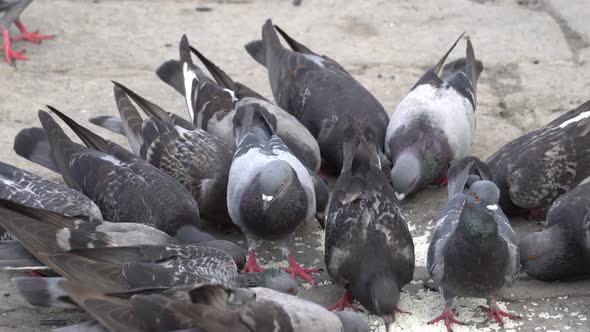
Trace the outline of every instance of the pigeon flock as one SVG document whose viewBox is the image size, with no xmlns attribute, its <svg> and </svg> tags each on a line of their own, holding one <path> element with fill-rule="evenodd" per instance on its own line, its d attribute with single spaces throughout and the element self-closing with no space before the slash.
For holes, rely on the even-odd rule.
<svg viewBox="0 0 590 332">
<path fill-rule="evenodd" d="M 64 331 L 371 331 L 362 311 L 381 317 L 388 328 L 404 310 L 399 295 L 415 275 L 414 243 L 400 202 L 432 184 L 448 187 L 448 202 L 438 215 L 427 254 L 427 270 L 444 301 L 442 313 L 423 324 L 440 324 L 450 331 L 461 323 L 452 302 L 457 297 L 485 298 L 489 306 L 480 308 L 490 321 L 521 318 L 518 314 L 502 310 L 496 303 L 496 295 L 523 273 L 542 281 L 569 280 L 590 277 L 590 112 L 590 100 L 538 129 L 508 143 L 484 161 L 470 155 L 476 129 L 477 81 L 485 66 L 476 57 L 471 40 L 462 34 L 434 66 L 419 78 L 390 117 L 378 100 L 335 60 L 310 50 L 268 19 L 262 27 L 262 38 L 245 44 L 245 51 L 266 68 L 275 103 L 231 77 L 181 36 L 178 59 L 166 60 L 155 73 L 185 99 L 188 118 L 167 111 L 117 81 L 113 83 L 118 116 L 102 115 L 88 121 L 127 138 L 129 149 L 100 136 L 51 105 L 38 112 L 40 127 L 23 128 L 14 139 L 15 153 L 62 176 L 63 185 L 0 161 L 0 270 L 31 271 L 31 276 L 12 279 L 21 296 L 33 306 L 83 309 L 93 319 L 57 330 Z M 299 278 L 312 285 L 320 267 L 305 268 L 295 261 L 290 245 L 299 226 L 316 221 L 325 231 L 324 265 L 334 284 L 341 286 L 344 294 L 328 309 L 297 296 Z M 31 0 L 0 0 L 4 56 L 8 63 L 26 58 L 11 48 L 11 41 L 22 39 L 35 42 L 52 36 L 27 32 L 18 17 Z M 517 241 L 509 218 L 546 212 L 546 228 Z M 289 267 L 263 269 L 256 261 L 257 244 L 264 240 L 277 243 Z M 240 230 L 248 247 L 216 238 L 203 230 L 205 225 Z M 465 56 L 447 63 L 448 56 L 465 39 Z M 11 38 L 7 29 L 14 23 L 22 34 Z M 81 144 L 63 132 L 66 127 L 77 135 Z M 329 176 L 337 178 L 334 185 L 327 185 Z"/>
</svg>

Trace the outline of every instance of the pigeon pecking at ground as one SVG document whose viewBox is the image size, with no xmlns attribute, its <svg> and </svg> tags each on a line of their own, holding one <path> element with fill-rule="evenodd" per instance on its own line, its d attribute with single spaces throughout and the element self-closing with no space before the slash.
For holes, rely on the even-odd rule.
<svg viewBox="0 0 590 332">
<path fill-rule="evenodd" d="M 361 129 L 350 114 L 350 126 L 345 132 L 348 136 L 343 148 L 344 154 L 343 168 L 336 183 L 328 215 L 325 239 L 325 262 L 329 273 L 335 283 L 345 287 L 345 293 L 329 310 L 352 307 L 352 298 L 356 299 L 370 312 L 383 318 L 388 329 L 397 312 L 405 313 L 398 306 L 401 289 L 412 280 L 415 266 L 414 245 L 407 223 L 386 175 L 381 171 L 377 138 L 370 127 Z"/>
<path fill-rule="evenodd" d="M 428 250 L 427 268 L 437 287 L 441 289 L 445 304 L 444 313 L 427 323 L 432 324 L 442 320 L 450 332 L 452 324 L 464 324 L 453 316 L 453 300 L 456 296 L 486 298 L 489 306 L 480 308 L 488 314 L 488 320 L 496 319 L 503 326 L 503 317 L 515 319 L 520 317 L 503 311 L 497 306 L 494 295 L 505 286 L 511 285 L 519 269 L 519 254 L 513 231 L 506 217 L 497 205 L 500 193 L 497 187 L 490 181 L 483 180 L 472 183 L 466 195 L 463 192 L 464 184 L 467 180 L 472 163 L 469 163 L 463 171 L 458 173 L 459 179 L 448 179 L 458 183 L 456 192 L 449 194 L 449 202 L 437 220 Z"/>
<path fill-rule="evenodd" d="M 391 180 L 398 197 L 402 199 L 407 195 L 415 192 L 432 183 L 445 184 L 445 175 L 451 162 L 465 157 L 469 152 L 475 136 L 476 83 L 483 68 L 482 62 L 476 60 L 470 40 L 467 39 L 466 56 L 443 66 L 449 54 L 463 36 L 462 34 L 435 66 L 424 74 L 399 104 L 389 123 L 385 140 L 385 151 L 392 163 Z"/>
<path fill-rule="evenodd" d="M 301 268 L 290 254 L 288 243 L 294 232 L 302 223 L 312 220 L 316 209 L 313 181 L 306 167 L 293 155 L 285 144 L 276 134 L 276 119 L 265 109 L 257 104 L 249 104 L 238 109 L 234 121 L 237 148 L 229 175 L 227 201 L 229 212 L 233 222 L 243 230 L 248 243 L 249 257 L 244 271 L 261 271 L 255 260 L 256 239 L 279 241 L 281 248 L 289 263 L 288 271 L 294 276 L 299 275 L 311 284 L 315 284 L 309 274 L 320 270 Z"/>
<path fill-rule="evenodd" d="M 547 208 L 561 195 L 572 189 L 590 175 L 590 100 L 570 111 L 569 111 L 542 127 L 526 134 L 506 144 L 485 161 L 493 175 L 492 181 L 501 189 L 500 206 L 509 215 L 517 215 L 527 211 L 532 215 L 537 210 Z"/>
<path fill-rule="evenodd" d="M 547 223 L 542 231 L 526 235 L 520 242 L 520 257 L 523 271 L 533 278 L 545 281 L 568 280 L 590 277 L 590 183 L 582 183 L 555 201 L 547 213 Z"/>
<path fill-rule="evenodd" d="M 245 47 L 249 54 L 258 62 L 267 68 L 272 91 L 277 104 L 294 116 L 305 126 L 318 141 L 326 170 L 336 175 L 342 169 L 343 155 L 342 146 L 344 131 L 348 126 L 345 112 L 350 111 L 358 122 L 364 117 L 374 132 L 379 151 L 383 151 L 383 142 L 389 117 L 377 99 L 339 64 L 329 57 L 319 55 L 290 37 L 284 31 L 267 20 L 262 29 L 262 39 L 248 43 Z M 276 32 L 277 30 L 291 47 L 291 51 L 282 46 Z"/>
<path fill-rule="evenodd" d="M 187 189 L 174 179 L 122 147 L 93 133 L 54 108 L 49 108 L 69 125 L 87 146 L 80 145 L 72 141 L 49 114 L 39 110 L 39 117 L 46 133 L 46 137 L 38 137 L 39 141 L 30 141 L 31 147 L 15 143 L 16 152 L 20 155 L 26 157 L 25 152 L 50 153 L 52 157 L 34 158 L 30 159 L 54 160 L 54 164 L 51 168 L 59 171 L 68 186 L 81 191 L 98 205 L 104 218 L 112 222 L 127 221 L 143 223 L 157 228 L 173 236 L 183 226 L 198 227 L 200 221 L 197 203 Z M 49 140 L 50 151 L 36 149 L 38 143 L 45 144 L 44 138 Z"/>
<path fill-rule="evenodd" d="M 34 43 L 40 43 L 41 40 L 54 38 L 50 35 L 37 33 L 39 31 L 31 32 L 27 30 L 20 19 L 20 16 L 26 7 L 30 5 L 33 0 L 0 0 L 0 13 L 4 13 L 0 19 L 0 32 L 2 36 L 3 45 L 0 45 L 0 50 L 4 49 L 4 58 L 8 64 L 13 64 L 12 60 L 25 60 L 29 58 L 24 55 L 24 51 L 18 52 L 13 49 L 11 42 L 14 41 L 24 40 Z M 9 29 L 14 23 L 20 32 L 19 35 L 10 37 Z"/>
</svg>

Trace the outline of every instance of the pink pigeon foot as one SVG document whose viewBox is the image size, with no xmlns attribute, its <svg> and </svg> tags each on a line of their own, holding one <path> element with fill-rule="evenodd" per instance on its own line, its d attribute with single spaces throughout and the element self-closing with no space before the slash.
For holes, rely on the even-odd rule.
<svg viewBox="0 0 590 332">
<path fill-rule="evenodd" d="M 16 19 L 15 24 L 20 32 L 20 34 L 12 38 L 12 41 L 16 41 L 23 40 L 33 43 L 39 43 L 43 40 L 47 39 L 51 39 L 54 37 L 53 35 L 41 34 L 37 31 L 33 32 L 28 31 L 22 23 L 21 21 L 17 20 Z"/>
<path fill-rule="evenodd" d="M 322 270 L 318 269 L 305 269 L 300 267 L 299 265 L 291 255 L 289 255 L 288 258 L 289 267 L 284 270 L 289 273 L 290 273 L 293 278 L 296 278 L 296 276 L 300 276 L 301 277 L 308 282 L 313 286 L 315 286 L 316 285 L 314 281 L 309 274 L 310 273 L 318 273 Z"/>
<path fill-rule="evenodd" d="M 244 267 L 242 271 L 243 272 L 247 273 L 254 272 L 260 272 L 264 270 L 264 269 L 257 265 L 255 257 L 255 250 L 251 249 L 249 253 L 249 256 L 247 262 Z"/>
<path fill-rule="evenodd" d="M 352 295 L 347 291 L 344 292 L 344 293 L 334 304 L 326 309 L 330 311 L 339 310 L 341 311 L 347 309 L 351 309 L 354 311 L 360 311 L 360 308 L 352 304 L 352 299 L 353 301 Z"/>
</svg>

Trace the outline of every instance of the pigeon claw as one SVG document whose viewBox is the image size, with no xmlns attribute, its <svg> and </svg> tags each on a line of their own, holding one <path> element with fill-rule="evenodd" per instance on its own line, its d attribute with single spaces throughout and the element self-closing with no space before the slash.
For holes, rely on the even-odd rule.
<svg viewBox="0 0 590 332">
<path fill-rule="evenodd" d="M 248 259 L 242 271 L 242 272 L 246 273 L 255 272 L 262 272 L 264 269 L 257 265 L 255 255 L 255 250 L 251 249 L 249 253 Z"/>
<path fill-rule="evenodd" d="M 16 41 L 23 40 L 28 41 L 32 43 L 40 43 L 42 40 L 55 38 L 54 37 L 53 35 L 41 34 L 37 31 L 33 32 L 28 31 L 22 23 L 21 21 L 17 20 L 16 19 L 15 24 L 20 32 L 20 34 L 12 38 L 12 41 Z"/>
<path fill-rule="evenodd" d="M 354 311 L 360 311 L 360 308 L 352 304 L 352 299 L 353 301 L 352 295 L 347 291 L 344 292 L 344 293 L 334 304 L 327 308 L 327 310 L 332 311 L 337 310 L 342 311 L 346 309 L 350 309 Z"/>
<path fill-rule="evenodd" d="M 446 326 L 448 331 L 452 332 L 452 324 L 464 325 L 464 323 L 454 318 L 453 312 L 449 309 L 448 305 L 441 314 L 441 315 L 426 323 L 430 325 L 438 322 L 442 320 L 444 320 Z"/>
<path fill-rule="evenodd" d="M 24 51 L 18 52 L 13 50 L 11 46 L 11 42 L 9 33 L 7 29 L 3 26 L 1 28 L 3 43 L 4 44 L 0 46 L 0 49 L 4 49 L 4 55 L 7 62 L 10 66 L 12 63 L 12 59 L 17 60 L 26 60 L 29 58 L 28 57 L 24 55 Z"/>
<path fill-rule="evenodd" d="M 299 276 L 308 282 L 313 286 L 316 286 L 315 281 L 309 275 L 309 273 L 320 273 L 321 269 L 305 269 L 300 266 L 290 254 L 288 257 L 289 268 L 284 269 L 288 273 L 290 273 L 293 278 L 296 278 L 296 276 Z"/>
<path fill-rule="evenodd" d="M 520 319 L 521 317 L 515 314 L 513 314 L 503 311 L 499 308 L 497 306 L 494 301 L 490 306 L 490 308 L 484 306 L 480 306 L 480 308 L 483 312 L 488 313 L 488 321 L 496 320 L 499 324 L 499 325 L 503 327 L 504 325 L 504 321 L 502 317 L 505 317 L 511 319 Z"/>
<path fill-rule="evenodd" d="M 538 217 L 543 215 L 545 211 L 545 208 L 539 207 L 540 208 L 535 208 L 528 210 L 527 217 L 528 220 L 536 219 Z"/>
</svg>

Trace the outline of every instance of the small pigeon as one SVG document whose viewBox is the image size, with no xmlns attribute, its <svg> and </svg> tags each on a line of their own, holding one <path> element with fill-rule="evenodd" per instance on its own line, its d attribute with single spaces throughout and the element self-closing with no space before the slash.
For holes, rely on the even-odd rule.
<svg viewBox="0 0 590 332">
<path fill-rule="evenodd" d="M 33 254 L 37 252 L 54 253 L 73 249 L 145 245 L 175 245 L 190 244 L 211 247 L 221 250 L 230 255 L 238 267 L 242 268 L 245 264 L 245 253 L 243 249 L 231 242 L 223 240 L 217 240 L 210 235 L 193 227 L 185 226 L 179 229 L 175 238 L 171 237 L 158 229 L 139 223 L 113 223 L 90 217 L 82 216 L 68 216 L 52 211 L 34 208 L 9 201 L 0 199 L 0 225 L 13 232 L 15 238 L 20 241 Z M 1 242 L 12 248 L 12 252 L 16 254 L 19 248 L 7 242 Z M 9 261 L 0 264 L 5 268 L 13 268 L 18 266 L 8 265 Z M 33 269 L 43 269 L 43 265 L 27 265 Z M 24 250 L 28 255 L 19 255 L 28 260 L 30 254 L 21 246 L 20 250 Z M 0 256 L 4 257 L 7 252 L 2 252 Z"/>
<path fill-rule="evenodd" d="M 533 211 L 549 207 L 557 198 L 575 187 L 590 175 L 590 105 L 590 100 L 578 107 L 560 116 L 543 127 L 528 133 L 508 143 L 487 159 L 486 163 L 493 174 L 493 181 L 500 189 L 500 205 L 503 210 L 510 215 L 517 215 L 528 210 L 530 215 Z"/>
<path fill-rule="evenodd" d="M 545 281 L 566 280 L 586 278 L 590 277 L 590 183 L 583 183 L 562 196 L 555 201 L 547 213 L 547 223 L 542 231 L 529 234 L 522 239 L 519 246 L 521 263 L 523 271 L 533 278 Z"/>
<path fill-rule="evenodd" d="M 318 141 L 326 171 L 336 174 L 341 170 L 343 157 L 342 144 L 344 140 L 344 131 L 348 126 L 346 111 L 352 112 L 357 122 L 366 117 L 369 126 L 374 130 L 379 151 L 383 151 L 383 143 L 389 118 L 383 107 L 372 94 L 355 79 L 339 64 L 327 56 L 321 56 L 294 40 L 278 27 L 273 25 L 271 20 L 267 20 L 262 29 L 262 40 L 253 41 L 244 46 L 249 54 L 258 62 L 267 68 L 272 91 L 277 104 L 298 119 Z M 292 50 L 288 50 L 281 45 L 275 29 L 282 35 Z"/>
<path fill-rule="evenodd" d="M 233 130 L 233 119 L 236 114 L 236 108 L 250 104 L 254 104 L 264 108 L 277 119 L 277 134 L 300 160 L 309 168 L 314 171 L 318 171 L 321 163 L 320 150 L 317 141 L 309 132 L 296 118 L 270 102 L 254 91 L 239 82 L 234 82 L 227 74 L 195 48 L 190 46 L 187 37 L 183 36 L 180 43 L 180 61 L 170 60 L 161 65 L 157 72 L 158 76 L 165 82 L 173 87 L 185 97 L 190 117 L 195 127 L 205 130 L 225 140 L 228 144 L 235 145 L 235 138 Z M 208 78 L 192 61 L 190 53 L 191 51 L 196 55 L 215 79 L 216 83 Z"/>
<path fill-rule="evenodd" d="M 229 331 L 244 332 L 275 332 L 279 331 L 298 332 L 369 332 L 369 325 L 360 314 L 350 313 L 343 315 L 332 314 L 320 306 L 312 302 L 264 288 L 240 289 L 230 289 L 220 285 L 200 285 L 191 289 L 173 289 L 162 292 L 139 292 L 130 295 L 102 293 L 84 283 L 55 278 L 51 290 L 62 298 L 79 305 L 106 328 L 111 331 L 194 331 L 221 332 Z M 20 279 L 16 279 L 18 289 L 30 293 L 24 288 L 25 284 Z M 35 287 L 39 282 L 29 278 L 33 285 L 26 285 Z"/>
<path fill-rule="evenodd" d="M 482 63 L 475 58 L 471 42 L 467 39 L 466 56 L 443 66 L 449 54 L 463 36 L 462 34 L 434 67 L 423 75 L 399 104 L 389 123 L 385 140 L 385 152 L 393 164 L 391 172 L 391 181 L 399 199 L 418 191 L 432 183 L 447 184 L 444 177 L 450 164 L 466 156 L 469 152 L 475 136 L 476 83 L 483 68 Z"/>
<path fill-rule="evenodd" d="M 88 147 L 83 146 L 72 141 L 48 113 L 39 110 L 39 116 L 51 147 L 49 151 L 37 149 L 31 145 L 25 151 L 43 151 L 51 153 L 56 164 L 54 168 L 58 170 L 68 186 L 82 192 L 98 205 L 104 218 L 112 222 L 137 222 L 155 227 L 173 236 L 179 228 L 187 225 L 199 227 L 199 213 L 197 203 L 185 187 L 176 180 L 115 143 L 106 140 L 84 128 L 62 113 L 51 107 L 49 108 L 69 125 Z M 23 151 L 17 148 L 24 145 L 17 142 L 14 147 L 19 155 L 24 156 Z M 30 143 L 36 145 L 35 140 Z M 46 156 L 45 160 L 52 159 Z"/>
<path fill-rule="evenodd" d="M 244 272 L 261 271 L 255 260 L 256 239 L 279 241 L 281 248 L 289 263 L 289 271 L 294 276 L 299 275 L 311 284 L 315 284 L 313 280 L 307 273 L 319 271 L 314 269 L 302 269 L 291 255 L 287 243 L 293 236 L 294 231 L 303 223 L 313 219 L 316 208 L 313 180 L 305 166 L 294 156 L 286 145 L 276 134 L 276 121 L 267 110 L 258 104 L 248 104 L 237 109 L 234 123 L 237 149 L 231 166 L 228 183 L 228 208 L 232 221 L 243 230 L 248 244 L 249 256 Z"/>
<path fill-rule="evenodd" d="M 453 299 L 458 296 L 465 297 L 487 298 L 489 307 L 481 307 L 482 311 L 488 313 L 488 320 L 496 319 L 503 326 L 503 317 L 515 319 L 520 317 L 503 311 L 497 306 L 494 295 L 505 286 L 510 286 L 519 270 L 519 254 L 513 231 L 507 218 L 498 206 L 499 190 L 492 182 L 485 180 L 477 181 L 470 185 L 467 195 L 462 192 L 472 164 L 470 162 L 465 169 L 457 175 L 459 179 L 448 179 L 457 183 L 456 191 L 437 220 L 428 251 L 427 262 L 428 270 L 436 286 L 440 288 L 445 302 L 445 308 L 442 314 L 427 323 L 432 324 L 443 320 L 448 330 L 452 332 L 452 324 L 464 324 L 453 317 Z"/>
<path fill-rule="evenodd" d="M 39 43 L 43 40 L 53 38 L 53 35 L 41 34 L 37 31 L 33 32 L 27 30 L 20 19 L 20 16 L 24 9 L 31 4 L 32 0 L 0 0 L 0 12 L 4 13 L 0 19 L 0 31 L 4 44 L 0 46 L 0 50 L 3 49 L 5 59 L 10 66 L 13 60 L 26 60 L 29 58 L 24 55 L 24 51 L 17 52 L 12 48 L 11 41 L 18 41 L 22 40 L 34 43 Z M 12 24 L 15 24 L 20 32 L 20 34 L 11 37 L 9 30 Z"/>
<path fill-rule="evenodd" d="M 112 82 L 115 84 L 114 93 L 126 136 L 134 153 L 179 181 L 189 190 L 197 202 L 202 217 L 207 220 L 222 224 L 230 223 L 226 200 L 227 180 L 235 148 L 223 140 L 201 129 L 196 129 L 189 123 L 177 125 L 172 117 L 158 106 L 148 101 L 118 82 Z M 150 117 L 143 120 L 131 101 L 132 100 Z"/>
<path fill-rule="evenodd" d="M 397 306 L 403 286 L 412 280 L 415 266 L 414 245 L 407 223 L 386 175 L 381 171 L 377 138 L 370 126 L 363 130 L 350 115 L 350 128 L 345 131 L 347 138 L 344 144 L 344 159 L 343 168 L 336 183 L 329 211 L 325 239 L 325 263 L 334 283 L 344 286 L 346 290 L 344 294 L 329 310 L 352 307 L 352 298 L 357 299 L 370 313 L 383 317 L 388 329 L 390 324 L 395 318 L 396 312 L 402 312 Z"/>
<path fill-rule="evenodd" d="M 0 199 L 5 199 L 32 207 L 45 209 L 61 213 L 70 216 L 87 216 L 97 218 L 102 218 L 99 208 L 88 198 L 81 193 L 64 185 L 41 177 L 8 164 L 0 162 Z M 5 232 L 0 227 L 0 240 L 11 240 L 10 234 Z"/>
</svg>

